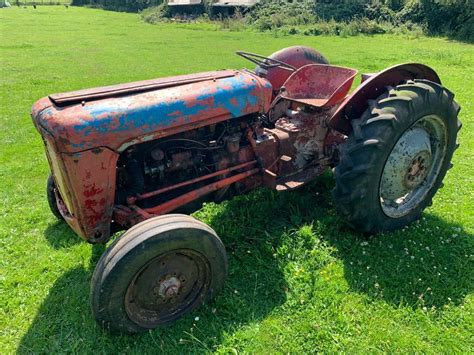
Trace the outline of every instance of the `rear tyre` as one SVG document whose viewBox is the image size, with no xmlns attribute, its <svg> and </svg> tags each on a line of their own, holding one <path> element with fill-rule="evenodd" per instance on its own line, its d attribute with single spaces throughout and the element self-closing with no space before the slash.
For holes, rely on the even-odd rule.
<svg viewBox="0 0 474 355">
<path fill-rule="evenodd" d="M 460 109 L 452 93 L 438 84 L 425 80 L 415 80 L 388 90 L 387 92 L 375 100 L 369 102 L 369 107 L 360 119 L 351 121 L 353 129 L 346 142 L 341 148 L 341 159 L 335 170 L 336 186 L 333 193 L 337 209 L 354 229 L 369 233 L 394 230 L 405 226 L 419 218 L 423 210 L 431 204 L 433 196 L 440 187 L 447 171 L 451 166 L 451 158 L 457 146 L 457 133 L 461 126 L 457 116 Z"/>
<path fill-rule="evenodd" d="M 57 202 L 57 197 L 56 197 L 59 192 L 58 192 L 52 175 L 50 175 L 47 180 L 47 184 L 46 191 L 49 207 L 54 216 L 60 220 L 64 219 L 59 210 Z"/>
<path fill-rule="evenodd" d="M 211 228 L 189 216 L 174 214 L 152 218 L 138 224 L 130 229 L 115 241 L 102 256 L 96 267 L 92 278 L 91 293 L 92 311 L 97 321 L 107 329 L 124 333 L 137 333 L 172 323 L 213 297 L 223 286 L 227 271 L 227 263 L 224 245 L 216 234 Z"/>
</svg>

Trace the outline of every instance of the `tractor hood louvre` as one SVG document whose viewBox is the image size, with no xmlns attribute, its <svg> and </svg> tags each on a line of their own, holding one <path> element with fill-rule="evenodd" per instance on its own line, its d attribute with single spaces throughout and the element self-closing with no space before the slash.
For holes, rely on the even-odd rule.
<svg viewBox="0 0 474 355">
<path fill-rule="evenodd" d="M 50 95 L 49 98 L 56 106 L 62 107 L 78 103 L 113 97 L 117 97 L 129 94 L 141 93 L 147 91 L 163 89 L 176 86 L 199 82 L 209 80 L 213 80 L 235 76 L 235 71 L 227 70 L 229 71 L 220 71 L 196 74 L 178 76 L 169 78 L 164 78 L 141 81 L 89 89 L 75 91 Z"/>
</svg>

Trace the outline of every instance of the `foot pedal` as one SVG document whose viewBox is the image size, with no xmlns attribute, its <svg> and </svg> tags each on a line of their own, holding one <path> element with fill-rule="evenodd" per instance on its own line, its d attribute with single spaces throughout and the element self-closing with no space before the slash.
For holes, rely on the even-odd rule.
<svg viewBox="0 0 474 355">
<path fill-rule="evenodd" d="M 309 182 L 322 173 L 324 169 L 320 167 L 314 167 L 295 174 L 278 179 L 276 183 L 275 189 L 278 191 L 282 191 L 293 190 L 298 188 Z"/>
</svg>

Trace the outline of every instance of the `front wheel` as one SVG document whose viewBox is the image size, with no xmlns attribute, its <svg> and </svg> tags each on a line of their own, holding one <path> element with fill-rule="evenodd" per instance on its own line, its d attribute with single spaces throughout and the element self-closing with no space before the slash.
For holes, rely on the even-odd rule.
<svg viewBox="0 0 474 355">
<path fill-rule="evenodd" d="M 64 219 L 60 212 L 58 205 L 57 196 L 59 196 L 59 192 L 57 189 L 54 179 L 52 175 L 50 175 L 47 180 L 47 182 L 46 193 L 49 207 L 54 216 L 60 220 Z"/>
<path fill-rule="evenodd" d="M 341 160 L 335 170 L 336 186 L 333 192 L 337 208 L 353 228 L 364 232 L 373 233 L 401 228 L 419 218 L 422 211 L 429 206 L 447 171 L 451 166 L 451 158 L 457 146 L 456 141 L 461 124 L 457 119 L 459 108 L 453 94 L 438 84 L 425 80 L 415 80 L 391 89 L 374 101 L 369 102 L 369 107 L 361 118 L 352 121 L 353 130 L 341 150 Z"/>
<path fill-rule="evenodd" d="M 96 267 L 92 278 L 91 293 L 92 310 L 97 321 L 107 329 L 124 333 L 136 333 L 171 323 L 213 297 L 223 286 L 227 270 L 227 263 L 225 249 L 221 241 L 211 228 L 189 216 L 175 214 L 152 218 L 138 224 L 130 229 L 115 241 L 102 256 Z"/>
</svg>

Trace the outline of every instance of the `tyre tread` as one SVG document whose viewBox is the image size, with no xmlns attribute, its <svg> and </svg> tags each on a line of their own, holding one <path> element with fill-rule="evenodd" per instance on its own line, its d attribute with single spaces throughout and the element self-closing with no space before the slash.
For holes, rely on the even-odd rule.
<svg viewBox="0 0 474 355">
<path fill-rule="evenodd" d="M 352 127 L 357 127 L 358 131 L 350 134 L 346 142 L 341 148 L 339 165 L 335 169 L 336 186 L 333 191 L 333 195 L 338 211 L 352 227 L 363 232 L 372 233 L 400 228 L 400 223 L 394 223 L 395 219 L 385 218 L 376 219 L 372 208 L 368 208 L 367 196 L 371 193 L 366 189 L 373 188 L 374 171 L 380 164 L 380 154 L 391 150 L 394 138 L 400 130 L 404 130 L 411 125 L 413 118 L 420 110 L 432 105 L 437 105 L 442 108 L 450 115 L 449 120 L 455 120 L 454 125 L 460 129 L 460 121 L 455 118 L 460 109 L 458 104 L 454 100 L 454 95 L 439 84 L 427 80 L 419 79 L 408 81 L 396 87 L 387 87 L 385 93 L 381 95 L 375 100 L 368 100 L 367 110 L 360 117 L 351 121 Z M 419 211 L 414 211 L 413 215 L 404 222 L 420 217 L 421 211 L 431 202 L 432 196 L 429 196 Z M 446 163 L 446 171 L 451 167 Z M 456 150 L 453 142 L 452 151 Z"/>
</svg>

